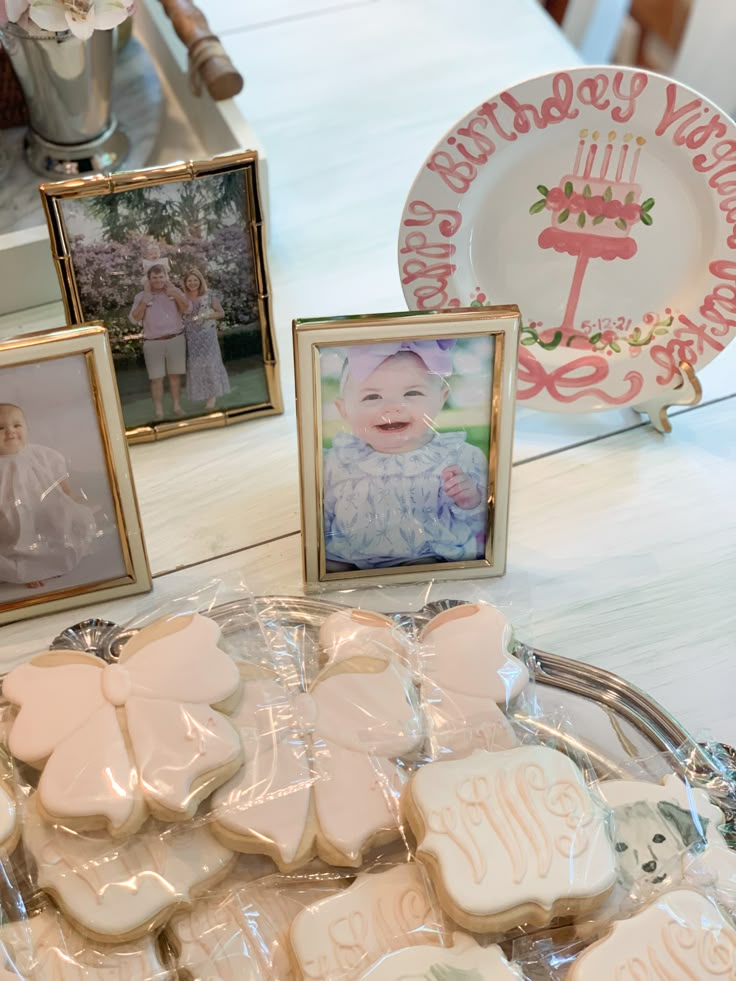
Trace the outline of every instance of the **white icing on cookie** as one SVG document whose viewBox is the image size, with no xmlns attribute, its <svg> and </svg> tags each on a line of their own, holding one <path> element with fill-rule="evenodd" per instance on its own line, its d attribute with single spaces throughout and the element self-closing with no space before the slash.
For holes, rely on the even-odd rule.
<svg viewBox="0 0 736 981">
<path fill-rule="evenodd" d="M 440 939 L 441 914 L 430 895 L 421 869 L 414 864 L 405 864 L 381 873 L 363 874 L 346 890 L 307 908 L 295 917 L 290 934 L 292 949 L 304 978 L 310 981 L 353 981 L 371 964 L 384 954 L 407 945 L 434 942 Z"/>
<path fill-rule="evenodd" d="M 465 754 L 476 748 L 499 750 L 517 747 L 518 741 L 508 720 L 498 706 L 516 696 L 528 682 L 528 671 L 520 661 L 508 653 L 513 644 L 513 631 L 500 611 L 486 604 L 456 606 L 436 616 L 423 631 L 420 645 L 411 643 L 408 635 L 385 615 L 363 610 L 342 610 L 328 616 L 320 630 L 320 647 L 331 663 L 353 656 L 372 656 L 408 666 L 422 690 L 424 711 L 429 723 L 433 758 L 449 751 Z"/>
<path fill-rule="evenodd" d="M 237 770 L 243 752 L 235 728 L 214 706 L 231 698 L 240 686 L 239 672 L 229 657 L 216 646 L 220 631 L 213 620 L 196 614 L 162 620 L 140 631 L 124 648 L 119 664 L 109 665 L 84 654 L 46 654 L 10 672 L 3 683 L 3 694 L 20 709 L 9 736 L 10 752 L 23 761 L 44 768 L 37 789 L 44 809 L 56 819 L 103 816 L 111 833 L 135 831 L 150 811 L 171 820 L 192 816 L 199 802 Z"/>
<path fill-rule="evenodd" d="M 332 664 L 349 657 L 366 656 L 388 659 L 398 658 L 400 662 L 406 662 L 409 656 L 408 636 L 389 618 L 381 614 L 359 609 L 347 609 L 330 614 L 321 626 L 319 634 L 319 645 L 326 659 Z"/>
<path fill-rule="evenodd" d="M 619 876 L 624 886 L 633 893 L 646 897 L 685 882 L 714 891 L 718 901 L 731 910 L 736 909 L 736 855 L 728 846 L 720 831 L 725 819 L 720 809 L 713 804 L 705 791 L 686 785 L 677 775 L 671 774 L 660 784 L 627 780 L 605 781 L 599 785 L 599 793 L 613 809 Z"/>
<path fill-rule="evenodd" d="M 122 981 L 135 978 L 147 981 L 163 981 L 170 978 L 170 973 L 160 961 L 154 937 L 149 937 L 134 943 L 112 946 L 101 945 L 85 938 L 64 921 L 60 914 L 48 909 L 26 921 L 6 924 L 0 928 L 0 978 L 14 979 L 27 978 L 36 981 L 99 981 L 103 978 L 110 981 Z"/>
<path fill-rule="evenodd" d="M 544 747 L 532 746 L 495 753 L 477 751 L 467 758 L 428 764 L 415 773 L 408 790 L 416 813 L 407 812 L 418 841 L 418 857 L 431 856 L 430 867 L 453 908 L 474 917 L 493 917 L 531 902 L 548 916 L 555 905 L 564 901 L 598 897 L 614 885 L 616 874 L 614 853 L 606 832 L 606 815 L 591 796 L 580 771 L 566 755 Z"/>
<path fill-rule="evenodd" d="M 403 774 L 392 760 L 416 752 L 425 740 L 415 690 L 408 673 L 389 663 L 373 659 L 370 663 L 347 659 L 321 673 L 308 692 L 289 693 L 273 678 L 244 682 L 244 694 L 235 718 L 243 741 L 246 762 L 241 772 L 213 796 L 215 828 L 244 838 L 243 851 L 261 851 L 272 855 L 282 868 L 297 867 L 318 853 L 329 862 L 338 851 L 341 864 L 358 865 L 364 848 L 376 834 L 398 835 L 398 812 L 391 795 L 397 792 Z"/>
<path fill-rule="evenodd" d="M 267 953 L 263 948 L 258 914 L 249 903 L 245 895 L 236 892 L 226 897 L 215 897 L 197 902 L 191 911 L 174 916 L 166 930 L 172 936 L 177 955 L 177 966 L 194 979 L 217 979 L 221 981 L 263 981 L 270 977 Z"/>
<path fill-rule="evenodd" d="M 454 934 L 452 947 L 420 946 L 399 950 L 389 954 L 360 976 L 360 981 L 448 981 L 468 979 L 472 981 L 521 981 L 522 975 L 508 962 L 500 948 L 495 945 L 484 948 L 479 946 L 472 937 L 462 934 Z"/>
<path fill-rule="evenodd" d="M 0 785 L 0 848 L 4 847 L 9 840 L 14 836 L 17 826 L 17 811 L 15 801 L 5 788 Z"/>
<path fill-rule="evenodd" d="M 204 899 L 197 902 L 190 911 L 175 915 L 166 927 L 166 935 L 175 952 L 178 966 L 196 981 L 215 979 L 219 981 L 255 981 L 277 979 L 284 981 L 293 977 L 288 946 L 288 932 L 295 915 L 311 902 L 315 902 L 339 890 L 341 880 L 295 879 L 291 883 L 282 877 L 270 875 L 243 886 L 243 877 L 257 873 L 253 868 L 254 855 L 241 860 L 226 880 Z"/>
<path fill-rule="evenodd" d="M 216 841 L 206 826 L 169 828 L 152 821 L 137 836 L 116 842 L 105 835 L 80 833 L 42 822 L 33 796 L 23 810 L 23 841 L 37 864 L 37 885 L 56 898 L 63 909 L 83 932 L 112 940 L 117 937 L 143 935 L 151 922 L 164 922 L 167 910 L 173 912 L 176 906 L 190 902 L 192 892 L 223 875 L 233 860 L 232 852 Z"/>
<path fill-rule="evenodd" d="M 505 616 L 496 608 L 482 602 L 452 607 L 434 617 L 420 635 L 421 657 L 425 677 L 423 697 L 428 698 L 428 685 L 433 686 L 446 700 L 454 718 L 470 717 L 483 711 L 489 700 L 504 706 L 519 694 L 530 680 L 526 665 L 510 653 L 513 647 L 513 631 Z"/>
<path fill-rule="evenodd" d="M 609 935 L 583 952 L 568 976 L 568 981 L 660 981 L 664 979 L 681 981 L 736 981 L 736 931 L 711 900 L 692 890 L 682 889 L 666 893 L 641 912 L 627 920 L 617 921 Z"/>
</svg>

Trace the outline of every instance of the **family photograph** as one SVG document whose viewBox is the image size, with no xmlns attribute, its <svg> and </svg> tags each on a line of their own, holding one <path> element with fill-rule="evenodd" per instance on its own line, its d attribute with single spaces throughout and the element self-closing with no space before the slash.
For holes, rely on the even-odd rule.
<svg viewBox="0 0 736 981">
<path fill-rule="evenodd" d="M 242 173 L 237 171 L 169 184 L 147 185 L 119 193 L 63 200 L 62 213 L 71 248 L 75 277 L 85 320 L 102 320 L 109 331 L 126 430 L 267 403 L 268 389 L 263 360 L 263 335 L 252 245 L 246 220 L 246 190 Z"/>
</svg>

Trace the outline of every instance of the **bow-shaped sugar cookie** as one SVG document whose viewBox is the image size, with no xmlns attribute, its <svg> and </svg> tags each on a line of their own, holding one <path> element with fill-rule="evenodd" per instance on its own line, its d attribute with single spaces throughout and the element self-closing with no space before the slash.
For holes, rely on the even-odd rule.
<svg viewBox="0 0 736 981">
<path fill-rule="evenodd" d="M 439 750 L 508 749 L 519 744 L 505 716 L 497 706 L 505 706 L 520 693 L 529 681 L 529 673 L 523 662 L 513 655 L 513 630 L 502 612 L 488 603 L 457 605 L 435 616 L 419 635 L 420 657 L 423 672 L 422 691 L 423 701 L 431 722 L 435 755 Z"/>
<path fill-rule="evenodd" d="M 302 866 L 316 855 L 331 864 L 358 867 L 365 848 L 398 836 L 398 818 L 390 796 L 402 779 L 395 759 L 418 751 L 424 739 L 413 684 L 408 673 L 382 660 L 359 657 L 343 661 L 322 671 L 308 691 L 294 695 L 282 688 L 275 676 L 253 676 L 245 681 L 242 702 L 235 715 L 244 745 L 246 763 L 240 774 L 213 796 L 214 833 L 234 850 L 270 855 L 284 872 Z"/>
<path fill-rule="evenodd" d="M 236 772 L 242 760 L 242 748 L 236 728 L 218 709 L 229 709 L 240 688 L 239 672 L 229 657 L 216 646 L 220 631 L 214 620 L 195 614 L 162 619 L 139 631 L 124 647 L 118 664 L 108 665 L 89 655 L 68 652 L 45 653 L 9 673 L 3 684 L 3 695 L 20 708 L 9 735 L 9 748 L 17 758 L 43 770 L 38 785 L 39 806 L 46 817 L 86 829 L 105 827 L 113 835 L 131 834 L 140 827 L 150 812 L 161 820 L 183 820 L 193 815 L 201 801 Z"/>
<path fill-rule="evenodd" d="M 510 653 L 513 648 L 513 631 L 503 613 L 488 603 L 457 605 L 435 616 L 419 635 L 418 651 L 411 651 L 408 634 L 402 642 L 402 630 L 388 617 L 367 611 L 345 609 L 330 615 L 320 628 L 320 646 L 331 663 L 336 663 L 346 656 L 357 653 L 411 665 L 421 681 L 422 702 L 431 723 L 434 753 L 448 750 L 467 751 L 473 748 L 506 749 L 518 744 L 510 724 L 497 705 L 505 705 L 520 693 L 529 680 L 528 670 L 522 662 Z"/>
</svg>

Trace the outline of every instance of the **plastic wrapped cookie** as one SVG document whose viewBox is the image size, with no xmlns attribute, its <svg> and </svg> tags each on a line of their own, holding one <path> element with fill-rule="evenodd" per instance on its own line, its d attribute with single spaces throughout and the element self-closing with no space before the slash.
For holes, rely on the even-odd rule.
<svg viewBox="0 0 736 981">
<path fill-rule="evenodd" d="M 57 912 L 49 908 L 28 919 L 0 926 L 0 981 L 18 981 L 24 979 L 35 981 L 98 981 L 105 979 L 135 979 L 139 981 L 172 981 L 171 972 L 161 961 L 155 937 L 149 936 L 135 943 L 112 946 L 101 945 L 82 936 Z"/>
<path fill-rule="evenodd" d="M 108 664 L 83 653 L 61 652 L 42 654 L 10 672 L 3 682 L 3 694 L 18 710 L 9 730 L 9 748 L 15 757 L 43 771 L 38 782 L 38 805 L 46 818 L 85 830 L 101 828 L 118 837 L 137 831 L 150 814 L 166 822 L 190 819 L 203 799 L 238 771 L 242 761 L 242 748 L 237 731 L 225 714 L 237 700 L 241 681 L 235 664 L 217 645 L 220 629 L 211 619 L 196 614 L 162 619 L 139 631 L 124 647 L 118 664 Z"/>
<path fill-rule="evenodd" d="M 440 691 L 452 692 L 458 704 L 464 707 L 466 715 L 473 713 L 478 703 L 474 699 L 492 700 L 498 705 L 505 706 L 520 694 L 529 682 L 529 672 L 523 662 L 514 655 L 514 635 L 512 627 L 503 613 L 491 604 L 480 602 L 471 604 L 459 604 L 443 611 L 430 620 L 419 636 L 425 675 Z"/>
<path fill-rule="evenodd" d="M 442 914 L 421 868 L 416 863 L 397 865 L 385 871 L 360 874 L 349 888 L 306 908 L 295 917 L 290 929 L 290 942 L 294 960 L 300 976 L 315 981 L 354 981 L 372 964 L 385 954 L 411 944 L 440 943 L 443 935 Z"/>
<path fill-rule="evenodd" d="M 645 899 L 659 892 L 687 883 L 711 890 L 719 902 L 731 910 L 736 910 L 736 855 L 729 847 L 720 830 L 726 821 L 723 812 L 713 804 L 705 791 L 686 785 L 676 774 L 670 774 L 661 784 L 630 780 L 604 781 L 599 786 L 600 794 L 613 810 L 615 841 L 621 884 L 632 897 Z"/>
<path fill-rule="evenodd" d="M 186 907 L 226 875 L 234 862 L 233 853 L 214 838 L 206 825 L 168 828 L 152 821 L 134 837 L 119 841 L 100 833 L 81 833 L 43 822 L 32 796 L 23 812 L 23 842 L 35 862 L 38 887 L 50 895 L 75 927 L 86 936 L 104 943 L 132 941 L 163 925 L 178 908 Z"/>
<path fill-rule="evenodd" d="M 346 608 L 329 615 L 321 626 L 319 633 L 319 646 L 327 662 L 334 663 L 347 657 L 364 656 L 392 659 L 397 657 L 400 662 L 408 662 L 410 657 L 409 637 L 388 617 L 382 614 L 366 610 Z"/>
<path fill-rule="evenodd" d="M 506 958 L 498 946 L 481 947 L 472 937 L 458 933 L 453 936 L 452 946 L 446 947 L 432 945 L 415 946 L 395 951 L 384 957 L 360 976 L 360 981 L 448 981 L 466 979 L 473 981 L 523 981 L 523 976 Z"/>
<path fill-rule="evenodd" d="M 15 849 L 20 838 L 20 823 L 18 819 L 18 809 L 14 791 L 7 782 L 0 781 L 0 851 L 9 854 Z"/>
<path fill-rule="evenodd" d="M 444 909 L 459 925 L 474 932 L 501 933 L 518 925 L 544 926 L 560 915 L 581 915 L 603 904 L 615 884 L 617 871 L 614 849 L 607 833 L 607 812 L 590 792 L 578 767 L 566 755 L 546 747 L 530 746 L 494 753 L 478 750 L 465 758 L 431 763 L 415 771 L 405 789 L 401 806 L 417 841 L 417 857 L 427 867 Z"/>
<path fill-rule="evenodd" d="M 358 867 L 367 849 L 400 837 L 397 800 L 404 777 L 399 760 L 417 754 L 426 739 L 416 691 L 409 673 L 390 662 L 374 658 L 347 658 L 324 669 L 306 691 L 286 689 L 277 675 L 258 669 L 244 669 L 243 697 L 234 717 L 245 748 L 246 763 L 241 772 L 212 797 L 212 827 L 219 839 L 238 852 L 270 855 L 282 871 L 293 871 L 317 856 L 332 865 Z"/>
<path fill-rule="evenodd" d="M 616 922 L 607 936 L 591 946 L 578 957 L 567 977 L 567 981 L 638 981 L 642 979 L 692 979 L 696 981 L 725 981 L 736 977 L 736 930 L 711 899 L 693 890 L 681 889 L 665 893 L 646 908 L 629 919 Z"/>
<path fill-rule="evenodd" d="M 432 756 L 448 752 L 466 753 L 476 748 L 499 750 L 517 747 L 518 740 L 509 721 L 499 706 L 505 706 L 522 692 L 529 680 L 528 668 L 513 654 L 513 631 L 505 616 L 496 608 L 484 603 L 456 605 L 435 616 L 419 635 L 418 643 L 412 644 L 406 634 L 389 617 L 366 610 L 341 610 L 330 615 L 320 629 L 320 648 L 330 664 L 351 655 L 379 657 L 409 666 L 421 688 L 423 708 L 429 723 Z"/>
<path fill-rule="evenodd" d="M 244 890 L 234 890 L 229 893 L 209 896 L 198 901 L 190 910 L 175 915 L 165 929 L 180 973 L 188 981 L 209 981 L 216 978 L 220 981 L 264 981 L 271 977 L 275 977 L 259 918 Z"/>
<path fill-rule="evenodd" d="M 290 881 L 273 874 L 243 885 L 242 859 L 226 881 L 188 910 L 175 915 L 164 930 L 181 976 L 189 981 L 292 981 L 293 976 L 288 946 L 288 932 L 293 919 L 305 906 L 340 890 L 344 884 L 340 879 L 308 878 Z"/>
<path fill-rule="evenodd" d="M 471 604 L 458 604 L 437 614 L 419 634 L 418 643 L 422 699 L 429 726 L 432 756 L 437 757 L 444 754 L 465 755 L 475 749 L 504 750 L 516 747 L 519 741 L 503 710 L 521 694 L 529 683 L 529 672 L 523 662 L 513 654 L 515 634 L 503 612 L 488 604 L 479 602 Z"/>
</svg>

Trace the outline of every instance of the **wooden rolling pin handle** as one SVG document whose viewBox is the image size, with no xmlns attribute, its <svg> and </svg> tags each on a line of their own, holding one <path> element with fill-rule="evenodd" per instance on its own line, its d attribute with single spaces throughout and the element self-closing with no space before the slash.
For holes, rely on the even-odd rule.
<svg viewBox="0 0 736 981">
<path fill-rule="evenodd" d="M 171 22 L 177 35 L 189 51 L 190 71 L 193 78 L 200 77 L 213 99 L 218 101 L 231 98 L 243 89 L 243 78 L 234 66 L 217 38 L 212 32 L 204 15 L 191 0 L 160 0 Z"/>
<path fill-rule="evenodd" d="M 242 75 L 237 71 L 216 37 L 211 36 L 195 41 L 189 48 L 190 69 L 193 76 L 199 76 L 213 99 L 219 101 L 232 98 L 242 90 L 244 83 Z"/>
</svg>

